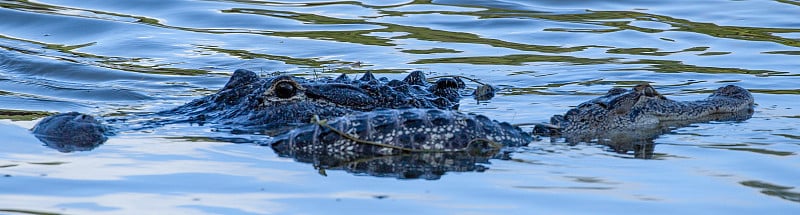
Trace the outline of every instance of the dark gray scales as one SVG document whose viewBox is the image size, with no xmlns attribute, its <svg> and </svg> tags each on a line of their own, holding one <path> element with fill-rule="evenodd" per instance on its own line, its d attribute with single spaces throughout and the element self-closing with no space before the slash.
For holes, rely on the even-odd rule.
<svg viewBox="0 0 800 215">
<path fill-rule="evenodd" d="M 412 152 L 428 152 L 432 153 L 482 151 L 490 150 L 494 147 L 517 146 L 524 146 L 533 141 L 533 137 L 519 128 L 504 122 L 495 121 L 481 115 L 469 114 L 454 111 L 433 109 L 383 109 L 364 113 L 340 117 L 324 122 L 308 124 L 276 137 L 269 144 L 280 156 L 295 157 L 299 155 L 305 157 L 310 155 L 335 157 L 340 160 L 353 159 L 365 156 L 375 156 L 394 155 Z"/>
</svg>

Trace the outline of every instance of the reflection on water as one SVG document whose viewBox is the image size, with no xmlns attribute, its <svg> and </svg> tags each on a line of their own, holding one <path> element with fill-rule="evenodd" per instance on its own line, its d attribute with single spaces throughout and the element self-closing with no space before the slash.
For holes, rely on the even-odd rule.
<svg viewBox="0 0 800 215">
<path fill-rule="evenodd" d="M 656 158 L 655 141 L 659 136 L 670 133 L 679 128 L 690 126 L 697 123 L 720 122 L 742 122 L 751 118 L 753 114 L 753 110 L 747 110 L 742 112 L 717 114 L 684 121 L 666 121 L 658 124 L 651 128 L 622 129 L 584 135 L 575 135 L 566 137 L 564 141 L 574 144 L 585 142 L 597 143 L 598 144 L 608 146 L 610 151 L 622 154 L 627 154 L 632 153 L 634 158 L 647 159 L 651 159 Z M 559 136 L 552 136 L 551 141 L 557 141 Z"/>
<path fill-rule="evenodd" d="M 712 211 L 719 213 L 790 213 L 799 210 L 797 202 L 800 115 L 797 111 L 800 41 L 800 25 L 795 18 L 800 3 L 787 0 L 726 1 L 535 1 L 240 1 L 148 0 L 122 1 L 0 0 L 0 136 L 5 140 L 0 167 L 0 211 L 15 213 L 136 213 L 149 207 L 158 212 L 205 214 L 284 213 L 349 213 L 363 210 L 390 213 L 558 213 L 617 213 L 643 209 L 653 213 Z M 325 164 L 313 157 L 286 159 L 266 148 L 248 144 L 206 143 L 210 140 L 236 142 L 254 137 L 211 132 L 208 127 L 173 126 L 124 132 L 93 151 L 63 154 L 46 148 L 28 132 L 38 118 L 57 112 L 79 111 L 100 117 L 150 113 L 173 107 L 218 90 L 236 68 L 253 71 L 318 77 L 371 70 L 396 79 L 411 70 L 421 70 L 431 75 L 463 75 L 497 87 L 497 96 L 488 101 L 463 100 L 460 109 L 514 124 L 541 122 L 612 88 L 641 82 L 664 87 L 658 91 L 677 100 L 699 100 L 718 86 L 731 83 L 751 90 L 757 103 L 753 117 L 741 122 L 721 121 L 663 126 L 648 134 L 654 138 L 619 142 L 604 137 L 592 142 L 609 145 L 570 144 L 545 138 L 511 152 L 512 160 L 440 155 L 376 158 Z M 382 177 L 355 177 L 351 174 L 431 178 L 440 180 L 393 180 Z M 329 170 L 324 177 L 298 160 Z M 618 159 L 653 156 L 654 160 Z M 30 163 L 56 163 L 60 165 L 38 165 Z"/>
<path fill-rule="evenodd" d="M 343 170 L 349 173 L 357 175 L 364 175 L 378 177 L 389 177 L 401 179 L 415 179 L 438 180 L 448 172 L 482 172 L 488 169 L 489 160 L 494 153 L 486 155 L 478 155 L 466 153 L 413 153 L 388 156 L 371 156 L 361 157 L 357 159 L 344 159 L 347 157 L 327 154 L 306 152 L 296 153 L 277 151 L 276 153 L 281 156 L 290 157 L 299 162 L 308 163 L 312 164 L 314 168 L 318 170 L 320 175 L 327 175 L 326 171 L 331 170 Z"/>
<path fill-rule="evenodd" d="M 774 196 L 787 200 L 796 202 L 800 202 L 800 193 L 790 191 L 795 187 L 790 187 L 775 185 L 759 181 L 743 181 L 739 183 L 741 184 L 750 187 L 754 188 L 758 188 L 762 189 L 761 192 L 767 195 Z"/>
</svg>

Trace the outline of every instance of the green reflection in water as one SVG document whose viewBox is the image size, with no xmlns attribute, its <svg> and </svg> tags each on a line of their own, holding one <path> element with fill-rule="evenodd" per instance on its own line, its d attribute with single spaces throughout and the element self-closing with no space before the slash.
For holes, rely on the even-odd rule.
<svg viewBox="0 0 800 215">
<path fill-rule="evenodd" d="M 795 187 L 782 186 L 756 180 L 751 180 L 747 181 L 743 181 L 738 183 L 748 187 L 761 189 L 761 193 L 771 196 L 778 197 L 782 199 L 791 201 L 796 202 L 800 202 L 800 193 L 789 191 Z"/>
<path fill-rule="evenodd" d="M 800 51 L 770 51 L 766 52 L 762 52 L 762 53 L 767 54 L 774 54 L 791 55 L 800 55 Z"/>
<path fill-rule="evenodd" d="M 626 30 L 648 33 L 671 31 L 691 32 L 721 38 L 751 41 L 767 41 L 794 47 L 800 47 L 800 40 L 775 36 L 776 33 L 800 33 L 800 29 L 729 26 L 721 26 L 713 23 L 693 22 L 689 20 L 634 11 L 588 11 L 584 13 L 561 14 L 469 6 L 462 7 L 482 10 L 465 12 L 447 11 L 421 11 L 407 12 L 382 10 L 386 8 L 416 4 L 434 4 L 429 1 L 416 1 L 390 6 L 372 6 L 357 2 L 283 3 L 272 2 L 268 4 L 284 6 L 287 11 L 243 8 L 226 9 L 220 12 L 259 15 L 294 20 L 305 24 L 328 25 L 341 25 L 345 24 L 375 26 L 375 29 L 338 31 L 273 31 L 253 29 L 213 29 L 191 28 L 166 25 L 153 18 L 100 11 L 43 4 L 25 1 L 6 3 L 0 3 L 0 7 L 29 11 L 104 20 L 118 21 L 133 20 L 128 22 L 184 31 L 216 34 L 233 33 L 245 33 L 284 37 L 297 37 L 376 46 L 395 46 L 393 39 L 413 39 L 438 42 L 480 44 L 523 51 L 531 51 L 547 53 L 565 53 L 582 51 L 591 48 L 609 48 L 606 52 L 610 54 L 625 54 L 643 56 L 664 56 L 677 53 L 694 51 L 698 52 L 705 51 L 709 47 L 695 47 L 679 51 L 662 51 L 656 48 L 617 48 L 593 45 L 569 47 L 526 44 L 482 37 L 471 33 L 447 31 L 429 28 L 368 21 L 369 17 L 361 19 L 347 19 L 289 11 L 293 8 L 304 8 L 327 5 L 353 5 L 378 11 L 383 17 L 392 16 L 406 16 L 414 14 L 431 14 L 472 16 L 478 19 L 509 18 L 525 18 L 547 20 L 558 22 L 586 24 L 598 27 L 589 29 L 567 28 L 549 28 L 544 31 L 557 31 L 591 33 L 605 33 Z M 611 63 L 614 58 L 600 59 L 587 59 L 563 56 L 549 56 L 530 54 L 519 54 L 496 57 L 482 57 L 425 59 L 412 62 L 416 64 L 435 63 L 454 63 L 520 65 L 527 62 L 567 62 L 577 64 L 590 64 Z M 649 64 L 653 66 L 643 69 L 659 72 L 731 73 L 765 75 L 778 75 L 786 73 L 763 70 L 753 70 L 692 66 L 676 61 L 645 59 L 625 64 Z M 205 71 L 168 68 L 155 69 L 151 66 L 139 66 L 136 61 L 122 62 L 118 60 L 98 60 L 101 66 L 139 72 L 181 74 L 205 74 Z M 239 54 L 233 56 L 261 57 L 293 64 L 318 67 L 326 63 L 313 60 L 271 55 Z M 90 44 L 72 46 L 53 44 L 46 44 L 48 48 L 83 57 L 101 59 L 111 58 L 70 51 Z M 632 25 L 636 21 L 657 22 L 667 24 L 669 28 L 657 29 L 645 28 Z M 455 53 L 449 49 L 435 48 L 428 51 L 406 50 L 402 52 L 416 54 Z M 373 33 L 401 33 L 402 35 L 389 38 L 369 35 Z M 697 54 L 701 56 L 723 55 L 731 52 L 707 52 Z M 775 51 L 767 53 L 776 54 L 797 55 L 797 51 Z M 257 5 L 264 5 L 259 1 L 240 1 L 235 2 Z M 784 3 L 797 5 L 790 1 L 779 1 Z M 72 13 L 68 11 L 79 11 L 88 13 Z M 669 41 L 675 40 L 667 38 L 660 38 Z"/>
<path fill-rule="evenodd" d="M 29 121 L 40 118 L 50 115 L 48 112 L 36 111 L 12 110 L 0 109 L 0 119 L 6 119 L 14 121 Z"/>
<path fill-rule="evenodd" d="M 0 208 L 0 212 L 4 212 L 20 214 L 24 214 L 43 215 L 59 215 L 60 213 L 43 212 L 39 211 L 30 210 L 22 209 L 6 209 Z"/>
<path fill-rule="evenodd" d="M 476 57 L 462 57 L 446 58 L 424 59 L 411 62 L 411 64 L 451 63 L 481 64 L 488 65 L 523 65 L 524 63 L 537 62 L 560 62 L 571 63 L 577 65 L 602 64 L 615 62 L 616 58 L 595 59 L 572 57 L 574 56 L 560 56 L 544 55 L 522 54 L 518 54 L 514 55 L 498 56 Z"/>
<path fill-rule="evenodd" d="M 776 2 L 784 3 L 786 4 L 790 4 L 796 6 L 800 6 L 800 2 L 798 2 L 790 0 L 776 0 Z"/>
<path fill-rule="evenodd" d="M 612 190 L 615 188 L 613 187 L 589 186 L 582 186 L 584 187 L 576 186 L 513 186 L 513 188 L 525 189 L 542 190 Z"/>
<path fill-rule="evenodd" d="M 432 49 L 416 50 L 402 50 L 401 52 L 409 53 L 414 54 L 426 54 L 445 53 L 460 53 L 463 51 L 453 50 L 455 49 L 439 48 L 430 48 Z"/>
<path fill-rule="evenodd" d="M 686 52 L 697 52 L 706 50 L 711 47 L 694 47 L 688 48 L 683 50 L 671 52 L 664 52 L 660 51 L 656 48 L 620 48 L 610 49 L 606 51 L 607 53 L 618 54 L 646 55 L 655 56 L 666 56 L 672 54 Z"/>
<path fill-rule="evenodd" d="M 713 23 L 693 22 L 689 20 L 673 18 L 668 16 L 658 15 L 632 11 L 591 11 L 587 13 L 577 14 L 532 14 L 521 11 L 516 11 L 516 13 L 498 13 L 499 16 L 512 17 L 526 16 L 529 17 L 564 22 L 572 22 L 585 24 L 605 26 L 611 28 L 597 29 L 573 29 L 553 28 L 545 30 L 553 31 L 604 33 L 626 30 L 631 30 L 648 33 L 654 33 L 666 31 L 681 31 L 698 33 L 720 38 L 725 38 L 752 41 L 763 41 L 779 43 L 787 46 L 800 47 L 800 41 L 772 35 L 776 33 L 787 33 L 800 32 L 800 29 L 776 28 L 768 28 L 733 26 L 721 26 Z M 664 23 L 671 26 L 669 30 L 650 29 L 633 26 L 630 23 L 634 21 L 648 21 Z"/>
<path fill-rule="evenodd" d="M 60 54 L 52 54 L 45 51 L 37 51 L 27 50 L 9 46 L 0 45 L 0 48 L 19 52 L 24 54 L 31 55 L 45 56 L 63 61 L 75 63 L 89 63 L 93 65 L 105 68 L 116 69 L 134 72 L 161 74 L 186 75 L 196 75 L 207 74 L 209 71 L 194 69 L 170 68 L 158 68 L 162 65 L 152 66 L 145 66 L 134 63 L 150 60 L 143 58 L 126 58 L 102 56 L 79 52 L 72 50 L 87 46 L 94 45 L 94 42 L 85 44 L 73 45 L 53 44 L 10 37 L 0 34 L 0 39 L 13 40 L 37 45 L 44 49 L 52 50 Z"/>
<path fill-rule="evenodd" d="M 772 94 L 779 95 L 800 95 L 800 89 L 781 90 L 779 89 L 747 89 L 750 91 L 754 93 Z"/>
<path fill-rule="evenodd" d="M 763 149 L 755 148 L 751 148 L 749 144 L 713 144 L 715 145 L 703 146 L 705 148 L 724 149 L 736 151 L 744 151 L 757 153 L 762 154 L 780 156 L 788 156 L 795 155 L 795 153 L 793 152 L 778 151 Z"/>
<path fill-rule="evenodd" d="M 389 39 L 373 36 L 367 36 L 367 34 L 383 32 L 396 33 L 406 33 L 406 35 L 394 37 L 391 39 L 414 39 L 439 42 L 468 43 L 471 44 L 482 44 L 525 51 L 534 51 L 550 53 L 560 53 L 580 51 L 593 46 L 561 47 L 557 46 L 546 46 L 526 44 L 510 42 L 496 39 L 484 38 L 474 34 L 461 32 L 455 32 L 433 29 L 424 27 L 408 26 L 387 23 L 373 22 L 360 19 L 343 19 L 318 15 L 293 12 L 257 9 L 233 8 L 222 12 L 232 13 L 254 14 L 295 20 L 308 24 L 359 24 L 380 26 L 384 27 L 371 30 L 341 31 L 307 31 L 273 32 L 267 34 L 275 36 L 290 37 L 299 37 L 323 40 L 328 40 L 368 45 L 389 46 L 395 46 Z M 391 12 L 392 15 L 399 16 L 406 15 L 406 13 L 398 12 Z M 386 10 L 381 13 L 387 14 Z"/>
<path fill-rule="evenodd" d="M 548 53 L 561 53 L 582 51 L 588 48 L 600 46 L 582 46 L 570 47 L 548 46 L 525 44 L 503 41 L 503 40 L 483 38 L 477 35 L 469 33 L 444 31 L 421 27 L 406 26 L 390 24 L 382 24 L 390 27 L 385 31 L 390 32 L 399 32 L 410 33 L 407 35 L 395 37 L 397 39 L 414 39 L 438 42 L 466 43 L 473 44 L 481 44 L 524 51 L 534 51 Z"/>
<path fill-rule="evenodd" d="M 285 62 L 285 63 L 289 64 L 298 65 L 303 65 L 313 67 L 320 67 L 326 64 L 352 64 L 355 62 L 350 62 L 331 60 L 324 60 L 322 61 L 311 58 L 295 58 L 284 56 L 264 54 L 258 53 L 254 53 L 242 50 L 225 49 L 220 47 L 205 45 L 200 45 L 196 47 L 203 49 L 216 52 L 223 53 L 243 59 L 265 59 Z"/>
<path fill-rule="evenodd" d="M 791 139 L 800 140 L 800 136 L 796 135 L 788 134 L 773 134 L 779 136 L 780 136 Z"/>
<path fill-rule="evenodd" d="M 725 55 L 733 53 L 731 52 L 704 52 L 706 53 L 696 54 L 699 56 L 708 56 Z"/>
<path fill-rule="evenodd" d="M 358 69 L 362 66 L 360 62 L 354 62 L 334 60 L 320 60 L 313 58 L 294 58 L 285 56 L 264 54 L 260 53 L 254 53 L 247 51 L 241 50 L 225 49 L 220 47 L 200 45 L 198 48 L 226 54 L 243 59 L 266 59 L 284 62 L 288 64 L 304 66 L 308 68 L 314 68 L 309 75 L 314 75 L 314 73 L 343 73 L 347 74 L 364 73 L 366 70 Z M 375 73 L 404 73 L 408 70 L 400 69 L 369 69 L 368 71 Z M 278 71 L 276 72 L 271 72 L 262 76 L 267 76 L 284 75 L 284 73 Z M 303 74 L 295 74 L 298 75 L 305 75 Z"/>
<path fill-rule="evenodd" d="M 28 162 L 29 164 L 38 165 L 44 165 L 53 166 L 65 164 L 69 163 L 67 162 L 61 162 L 55 161 L 57 162 Z"/>
<path fill-rule="evenodd" d="M 621 64 L 643 65 L 649 65 L 649 67 L 624 69 L 617 69 L 620 70 L 645 70 L 664 73 L 678 73 L 691 72 L 698 73 L 721 74 L 727 73 L 759 75 L 764 76 L 769 76 L 792 75 L 788 72 L 783 72 L 767 70 L 752 70 L 736 68 L 705 67 L 703 66 L 687 65 L 680 61 L 664 60 L 643 59 L 641 60 L 632 61 L 623 63 Z"/>
</svg>

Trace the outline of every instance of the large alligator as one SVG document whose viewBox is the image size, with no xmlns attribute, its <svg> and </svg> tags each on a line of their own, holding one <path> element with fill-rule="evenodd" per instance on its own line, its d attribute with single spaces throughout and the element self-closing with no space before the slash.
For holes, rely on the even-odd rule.
<svg viewBox="0 0 800 215">
<path fill-rule="evenodd" d="M 235 72 L 225 86 L 216 93 L 193 101 L 174 109 L 158 113 L 165 116 L 177 116 L 189 121 L 206 122 L 231 127 L 238 132 L 265 132 L 271 134 L 282 133 L 282 128 L 292 128 L 307 123 L 315 116 L 325 119 L 383 108 L 432 108 L 448 110 L 457 110 L 460 98 L 459 90 L 464 88 L 464 84 L 459 78 L 441 78 L 432 85 L 427 83 L 424 74 L 419 71 L 412 72 L 403 80 L 376 79 L 369 71 L 357 80 L 351 80 L 344 74 L 335 79 L 322 79 L 312 80 L 285 75 L 268 78 L 260 78 L 253 72 L 241 69 Z"/>
<path fill-rule="evenodd" d="M 633 149 L 635 156 L 645 158 L 652 156 L 652 140 L 659 135 L 670 132 L 676 128 L 688 126 L 693 123 L 716 121 L 742 121 L 750 118 L 753 113 L 754 99 L 749 91 L 741 87 L 729 85 L 717 89 L 705 99 L 693 101 L 677 101 L 667 98 L 659 93 L 649 84 L 641 84 L 629 89 L 613 88 L 604 95 L 580 104 L 576 107 L 569 110 L 563 115 L 554 115 L 551 119 L 550 124 L 539 124 L 534 129 L 535 134 L 554 137 L 563 137 L 566 141 L 571 143 L 595 141 L 602 144 L 611 146 L 614 151 L 621 152 Z"/>
<path fill-rule="evenodd" d="M 237 133 L 252 133 L 265 134 L 273 136 L 310 122 L 315 117 L 323 120 L 380 109 L 417 108 L 448 110 L 457 110 L 461 96 L 459 91 L 465 88 L 465 83 L 458 78 L 441 78 L 432 84 L 428 83 L 423 73 L 418 71 L 411 73 L 402 80 L 377 79 L 369 72 L 356 80 L 351 80 L 344 74 L 336 78 L 310 79 L 288 76 L 280 76 L 261 78 L 254 72 L 241 69 L 235 71 L 230 79 L 222 89 L 215 93 L 195 100 L 173 109 L 152 114 L 111 118 L 101 121 L 89 115 L 73 112 L 54 115 L 41 120 L 33 129 L 33 133 L 47 145 L 62 151 L 89 150 L 103 143 L 113 130 L 119 130 L 156 127 L 165 124 L 192 122 L 200 124 L 209 123 L 217 127 L 222 127 Z M 113 129 L 103 124 L 112 124 Z"/>
</svg>

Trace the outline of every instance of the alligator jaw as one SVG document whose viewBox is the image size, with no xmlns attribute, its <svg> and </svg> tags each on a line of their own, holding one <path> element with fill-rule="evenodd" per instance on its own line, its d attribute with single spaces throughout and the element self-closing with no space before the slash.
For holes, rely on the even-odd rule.
<svg viewBox="0 0 800 215">
<path fill-rule="evenodd" d="M 752 112 L 754 101 L 753 96 L 746 89 L 733 85 L 729 85 L 717 89 L 712 95 L 703 100 L 693 101 L 675 101 L 671 100 L 659 101 L 654 101 L 649 105 L 660 108 L 650 108 L 654 115 L 661 121 L 684 120 L 688 120 L 705 117 L 710 115 L 727 113 Z"/>
<path fill-rule="evenodd" d="M 560 131 L 566 135 L 575 134 L 600 134 L 628 129 L 642 129 L 656 127 L 668 121 L 687 121 L 695 122 L 725 119 L 718 116 L 731 115 L 735 116 L 752 114 L 753 98 L 749 91 L 741 87 L 730 85 L 718 89 L 706 99 L 694 101 L 677 101 L 666 98 L 657 92 L 649 84 L 641 84 L 629 90 L 617 88 L 612 89 L 605 95 L 583 103 L 561 115 L 555 115 L 550 122 L 561 127 Z"/>
</svg>

